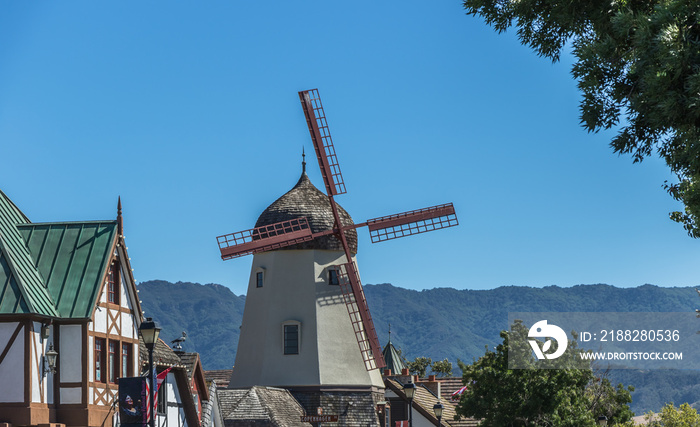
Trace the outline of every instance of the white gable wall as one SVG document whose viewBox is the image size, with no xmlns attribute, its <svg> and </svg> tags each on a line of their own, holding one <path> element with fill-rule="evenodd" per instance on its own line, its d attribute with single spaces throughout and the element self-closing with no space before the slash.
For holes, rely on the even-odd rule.
<svg viewBox="0 0 700 427">
<path fill-rule="evenodd" d="M 13 384 L 13 387 L 0 387 L 0 402 L 24 402 L 24 396 L 24 330 L 21 330 L 15 340 L 12 346 L 4 359 L 0 365 L 0 384 Z M 7 322 L 5 323 L 0 323 L 0 349 L 4 350 L 12 335 L 18 326 L 19 322 Z"/>
</svg>

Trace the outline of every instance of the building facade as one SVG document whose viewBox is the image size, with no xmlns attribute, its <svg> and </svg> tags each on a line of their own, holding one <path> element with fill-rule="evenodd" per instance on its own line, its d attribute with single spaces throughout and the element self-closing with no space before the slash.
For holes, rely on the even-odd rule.
<svg viewBox="0 0 700 427">
<path fill-rule="evenodd" d="M 116 219 L 103 221 L 34 223 L 0 190 L 0 385 L 0 422 L 15 425 L 62 424 L 68 426 L 111 426 L 115 410 L 119 376 L 138 376 L 138 330 L 142 316 L 124 239 L 120 202 Z M 53 353 L 55 357 L 54 367 L 49 364 Z"/>
</svg>

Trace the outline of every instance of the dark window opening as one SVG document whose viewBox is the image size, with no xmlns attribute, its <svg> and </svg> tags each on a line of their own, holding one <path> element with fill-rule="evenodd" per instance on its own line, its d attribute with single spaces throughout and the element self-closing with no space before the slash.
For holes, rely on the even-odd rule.
<svg viewBox="0 0 700 427">
<path fill-rule="evenodd" d="M 95 382 L 105 382 L 105 374 L 104 370 L 105 366 L 105 339 L 101 338 L 95 338 L 94 347 L 94 376 Z"/>
<path fill-rule="evenodd" d="M 122 345 L 122 355 L 121 367 L 122 377 L 132 377 L 133 365 L 131 345 L 132 344 L 124 343 Z"/>
<path fill-rule="evenodd" d="M 284 325 L 284 355 L 293 354 L 299 354 L 299 325 Z"/>
<path fill-rule="evenodd" d="M 157 396 L 157 414 L 166 414 L 167 398 L 167 376 L 160 385 L 158 389 Z"/>
<path fill-rule="evenodd" d="M 256 275 L 256 287 L 261 288 L 259 287 L 263 287 L 263 272 L 257 272 Z"/>
<path fill-rule="evenodd" d="M 109 383 L 116 383 L 119 374 L 118 355 L 118 342 L 110 340 L 108 345 L 109 357 L 108 355 L 109 373 Z"/>
<path fill-rule="evenodd" d="M 339 281 L 338 272 L 336 269 L 330 269 L 329 272 L 329 285 L 339 285 Z"/>
<path fill-rule="evenodd" d="M 108 275 L 108 302 L 115 304 L 119 304 L 119 285 L 120 281 L 119 272 L 119 262 L 115 261 L 110 265 Z"/>
</svg>

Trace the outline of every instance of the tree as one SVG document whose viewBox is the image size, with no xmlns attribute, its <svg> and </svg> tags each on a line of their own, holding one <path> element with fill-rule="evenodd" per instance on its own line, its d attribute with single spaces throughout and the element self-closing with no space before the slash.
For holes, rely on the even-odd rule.
<svg viewBox="0 0 700 427">
<path fill-rule="evenodd" d="M 417 375 L 420 377 L 425 377 L 427 372 L 427 368 L 431 365 L 433 359 L 425 357 L 417 357 L 411 362 L 407 362 L 406 365 L 412 375 Z"/>
<path fill-rule="evenodd" d="M 659 427 L 700 427 L 700 416 L 695 409 L 691 407 L 688 403 L 683 403 L 677 409 L 672 402 L 663 407 L 661 411 L 658 415 L 657 419 L 653 420 L 653 415 L 650 411 L 645 417 L 648 426 Z"/>
<path fill-rule="evenodd" d="M 566 354 L 555 360 L 548 360 L 548 369 L 533 369 L 535 361 L 528 343 L 528 329 L 519 320 L 511 326 L 511 332 L 501 331 L 503 342 L 492 351 L 487 348 L 485 354 L 471 365 L 458 362 L 463 372 L 463 381 L 468 387 L 461 397 L 457 409 L 459 415 L 481 419 L 481 426 L 492 427 L 501 426 L 522 427 L 537 426 L 578 427 L 595 426 L 596 416 L 604 414 L 612 421 L 607 425 L 625 425 L 633 414 L 627 404 L 632 401 L 628 390 L 621 385 L 617 389 L 613 388 L 608 380 L 596 377 L 588 364 L 582 365 L 579 355 L 582 350 L 578 349 L 575 340 L 570 340 Z M 508 359 L 517 358 L 524 361 L 525 369 L 509 369 Z"/>
<path fill-rule="evenodd" d="M 458 414 L 483 420 L 480 425 L 488 427 L 513 426 L 534 426 L 545 425 L 578 427 L 595 426 L 595 421 L 588 407 L 588 401 L 585 396 L 586 386 L 593 377 L 592 371 L 584 369 L 509 369 L 508 362 L 509 353 L 514 357 L 532 359 L 531 352 L 527 344 L 528 329 L 517 320 L 510 332 L 501 331 L 502 342 L 493 352 L 487 348 L 485 354 L 471 365 L 460 364 L 463 374 L 463 381 L 468 387 L 460 399 L 457 409 Z"/>
<path fill-rule="evenodd" d="M 515 25 L 521 43 L 530 47 L 539 55 L 557 62 L 564 47 L 571 47 L 576 61 L 571 71 L 583 96 L 579 107 L 582 126 L 591 132 L 614 128 L 619 132 L 610 143 L 616 154 L 630 154 L 636 163 L 655 153 L 662 157 L 678 179 L 678 183 L 666 183 L 665 188 L 672 197 L 684 204 L 684 212 L 671 212 L 671 219 L 682 224 L 691 237 L 700 238 L 700 21 L 700 3 L 695 0 L 575 0 L 556 1 L 523 0 L 463 0 L 468 14 L 482 17 L 500 33 Z"/>
<path fill-rule="evenodd" d="M 431 366 L 431 371 L 437 375 L 443 377 L 448 377 L 452 375 L 452 363 L 446 359 L 439 361 L 434 362 Z"/>
<path fill-rule="evenodd" d="M 590 402 L 589 407 L 594 417 L 604 415 L 608 418 L 608 424 L 613 425 L 624 425 L 624 423 L 629 423 L 634 415 L 629 406 L 632 401 L 631 392 L 635 391 L 633 386 L 624 387 L 622 383 L 618 383 L 617 387 L 613 387 L 608 377 L 610 371 L 608 370 L 599 375 L 596 375 L 586 388 L 586 396 Z"/>
</svg>

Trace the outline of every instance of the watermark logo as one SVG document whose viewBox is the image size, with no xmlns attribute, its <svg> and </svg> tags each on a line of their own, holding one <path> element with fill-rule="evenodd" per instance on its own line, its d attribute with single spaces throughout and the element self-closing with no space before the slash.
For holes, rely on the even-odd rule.
<svg viewBox="0 0 700 427">
<path fill-rule="evenodd" d="M 559 327 L 555 325 L 551 325 L 547 324 L 547 320 L 541 320 L 534 324 L 530 329 L 528 333 L 528 341 L 536 356 L 539 360 L 550 359 L 555 359 L 563 355 L 567 348 L 568 340 L 565 332 Z M 547 354 L 547 351 L 551 349 L 553 341 L 554 339 L 557 343 L 557 348 L 555 352 L 551 354 Z M 534 338 L 549 338 L 544 343 L 541 349 L 538 341 Z"/>
</svg>

